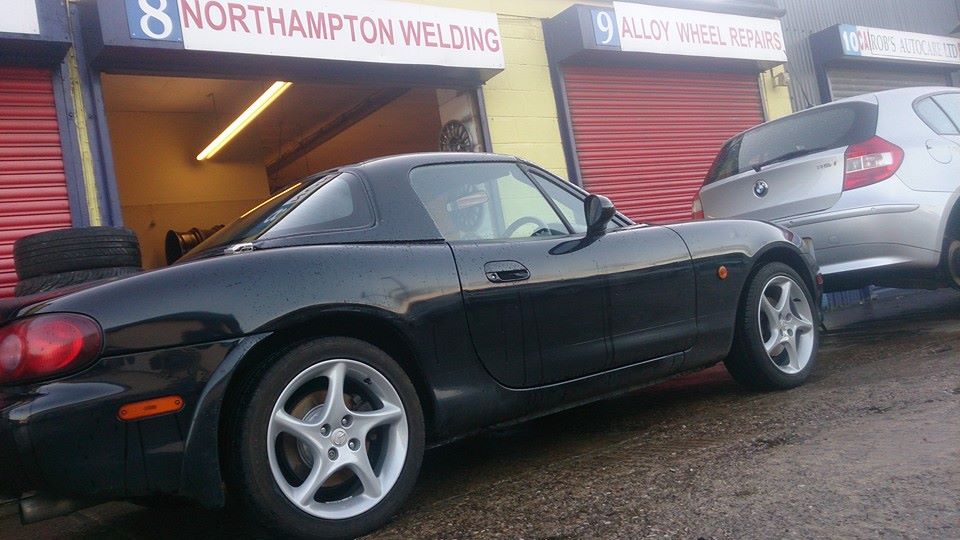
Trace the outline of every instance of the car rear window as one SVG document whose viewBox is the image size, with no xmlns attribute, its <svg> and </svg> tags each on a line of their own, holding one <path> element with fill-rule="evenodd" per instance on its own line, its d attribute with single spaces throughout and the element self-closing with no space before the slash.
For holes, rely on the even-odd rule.
<svg viewBox="0 0 960 540">
<path fill-rule="evenodd" d="M 362 228 L 372 226 L 374 222 L 373 210 L 362 180 L 352 173 L 342 173 L 322 185 L 302 202 L 294 207 L 288 212 L 265 233 L 260 237 L 265 239 L 297 234 L 326 232 Z"/>
<path fill-rule="evenodd" d="M 183 260 L 188 260 L 211 250 L 258 239 L 309 233 L 327 232 L 372 226 L 374 222 L 372 203 L 361 179 L 350 173 L 332 173 L 308 177 L 265 201 L 196 246 Z"/>
<path fill-rule="evenodd" d="M 920 118 L 935 132 L 941 135 L 955 135 L 960 134 L 960 94 L 948 93 L 927 97 L 916 102 L 914 108 Z"/>
<path fill-rule="evenodd" d="M 795 158 L 825 150 L 840 148 L 870 139 L 875 134 L 877 119 L 877 106 L 867 103 L 854 102 L 834 105 L 799 113 L 763 124 L 734 137 L 723 146 L 714 161 L 704 182 L 708 184 L 744 172 L 750 169 Z"/>
</svg>

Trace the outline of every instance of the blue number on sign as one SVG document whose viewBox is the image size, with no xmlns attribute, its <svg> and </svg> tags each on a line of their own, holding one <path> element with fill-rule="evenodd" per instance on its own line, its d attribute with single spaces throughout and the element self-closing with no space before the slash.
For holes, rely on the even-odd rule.
<svg viewBox="0 0 960 540">
<path fill-rule="evenodd" d="M 844 54 L 848 56 L 862 56 L 857 26 L 851 25 L 839 25 L 839 32 Z"/>
<path fill-rule="evenodd" d="M 130 36 L 135 39 L 181 42 L 182 38 L 178 0 L 125 0 Z"/>
<path fill-rule="evenodd" d="M 606 46 L 620 48 L 620 42 L 619 33 L 616 22 L 616 18 L 613 10 L 605 9 L 591 9 L 591 18 L 593 22 L 596 44 L 600 46 Z"/>
</svg>

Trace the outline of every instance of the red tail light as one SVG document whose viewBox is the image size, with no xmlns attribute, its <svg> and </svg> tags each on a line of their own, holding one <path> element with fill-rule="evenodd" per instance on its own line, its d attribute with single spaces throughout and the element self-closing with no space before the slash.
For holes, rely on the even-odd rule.
<svg viewBox="0 0 960 540">
<path fill-rule="evenodd" d="M 702 206 L 702 202 L 698 194 L 692 204 L 692 216 L 694 220 L 701 220 L 705 218 Z"/>
<path fill-rule="evenodd" d="M 18 320 L 0 328 L 0 384 L 18 383 L 66 373 L 84 367 L 99 355 L 102 343 L 102 333 L 98 324 L 90 318 L 74 314 L 48 314 Z"/>
<path fill-rule="evenodd" d="M 899 168 L 903 161 L 904 153 L 901 148 L 877 136 L 867 141 L 849 146 L 845 153 L 845 172 L 843 186 L 844 191 L 855 189 L 876 183 L 890 178 Z"/>
</svg>

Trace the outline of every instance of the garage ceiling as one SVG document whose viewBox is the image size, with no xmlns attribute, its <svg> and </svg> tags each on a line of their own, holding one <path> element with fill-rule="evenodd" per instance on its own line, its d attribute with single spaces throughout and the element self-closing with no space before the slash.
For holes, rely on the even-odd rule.
<svg viewBox="0 0 960 540">
<path fill-rule="evenodd" d="M 211 139 L 232 121 L 274 81 L 215 79 L 106 74 L 102 76 L 106 112 L 150 112 L 196 114 L 207 114 L 211 116 Z M 296 83 L 285 93 L 215 159 L 228 160 L 245 154 L 250 148 L 260 147 L 265 164 L 279 157 L 280 148 L 308 135 L 315 130 L 367 100 L 383 88 L 340 85 L 302 84 Z"/>
</svg>

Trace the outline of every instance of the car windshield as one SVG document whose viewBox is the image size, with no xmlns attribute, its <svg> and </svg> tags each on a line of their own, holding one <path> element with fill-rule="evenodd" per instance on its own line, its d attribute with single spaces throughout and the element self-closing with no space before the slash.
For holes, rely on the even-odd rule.
<svg viewBox="0 0 960 540">
<path fill-rule="evenodd" d="M 839 148 L 865 141 L 875 135 L 877 119 L 877 106 L 862 102 L 844 103 L 799 113 L 761 125 L 733 138 L 725 144 L 714 161 L 705 180 L 707 184 L 754 169 L 758 171 L 766 166 L 826 150 Z"/>
<path fill-rule="evenodd" d="M 188 260 L 211 250 L 251 241 L 257 238 L 276 224 L 285 216 L 316 191 L 339 175 L 339 173 L 323 174 L 307 178 L 290 186 L 246 212 L 236 220 L 209 237 L 194 248 L 181 260 Z"/>
</svg>

